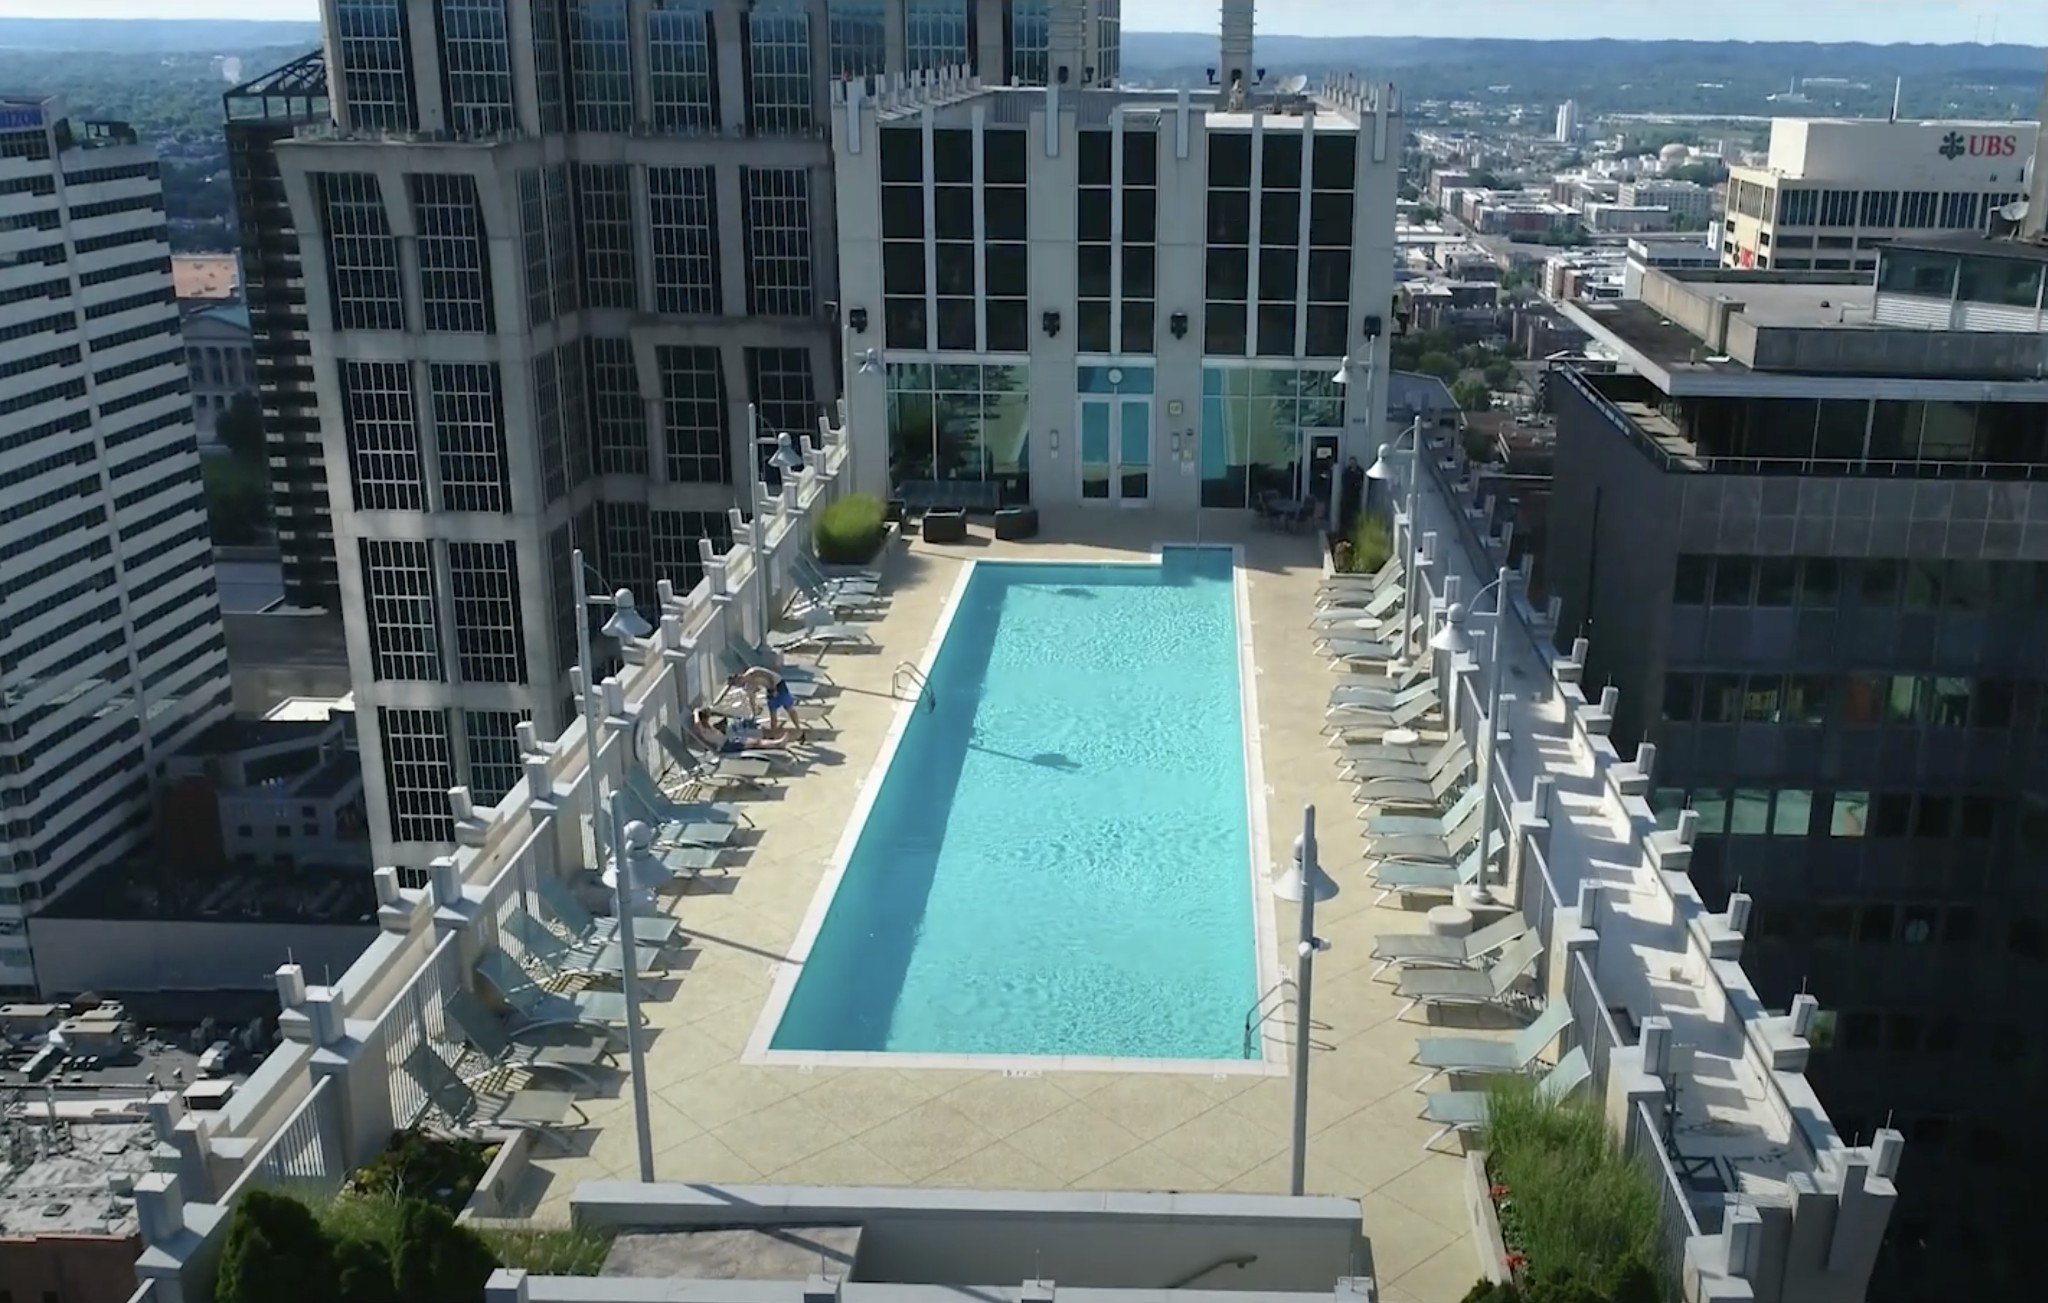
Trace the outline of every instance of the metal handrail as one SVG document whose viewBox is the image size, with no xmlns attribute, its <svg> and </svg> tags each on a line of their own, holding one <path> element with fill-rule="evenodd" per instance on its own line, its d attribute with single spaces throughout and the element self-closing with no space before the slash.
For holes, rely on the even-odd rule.
<svg viewBox="0 0 2048 1303">
<path fill-rule="evenodd" d="M 1241 1056 L 1248 1060 L 1252 1057 L 1253 1037 L 1255 1032 L 1274 1017 L 1280 1014 L 1286 1003 L 1284 999 L 1267 1008 L 1267 1001 L 1277 994 L 1283 993 L 1293 986 L 1292 979 L 1283 977 L 1260 996 L 1247 1011 L 1244 1021 L 1244 1029 Z"/>
<path fill-rule="evenodd" d="M 912 662 L 899 662 L 892 673 L 891 697 L 899 695 L 906 680 L 918 688 L 917 701 L 929 710 L 935 711 L 938 703 L 935 691 L 931 688 L 924 672 Z"/>
<path fill-rule="evenodd" d="M 1259 1255 L 1254 1253 L 1240 1253 L 1223 1257 L 1168 1284 L 1163 1288 L 1171 1290 L 1183 1288 L 1202 1277 L 1225 1267 L 1245 1268 L 1259 1260 Z"/>
</svg>

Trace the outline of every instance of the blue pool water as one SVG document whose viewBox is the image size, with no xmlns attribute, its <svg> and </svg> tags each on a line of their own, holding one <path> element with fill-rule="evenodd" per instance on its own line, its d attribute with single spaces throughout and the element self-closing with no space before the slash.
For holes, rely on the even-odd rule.
<svg viewBox="0 0 2048 1303">
<path fill-rule="evenodd" d="M 1258 993 L 1232 559 L 1227 549 L 1170 549 L 1159 566 L 981 563 L 970 578 L 929 678 L 936 707 L 917 711 L 903 736 L 770 1047 L 777 1050 L 1242 1059 L 1242 1019 Z"/>
</svg>

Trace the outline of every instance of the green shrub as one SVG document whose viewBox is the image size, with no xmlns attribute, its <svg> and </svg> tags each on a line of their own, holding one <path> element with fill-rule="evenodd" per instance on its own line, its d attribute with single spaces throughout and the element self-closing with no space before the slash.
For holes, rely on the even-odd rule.
<svg viewBox="0 0 2048 1303">
<path fill-rule="evenodd" d="M 395 1199 L 424 1199 L 455 1213 L 464 1206 L 488 1167 L 497 1147 L 466 1139 L 434 1137 L 414 1128 L 396 1133 L 388 1147 L 351 1177 L 347 1188 L 354 1194 L 385 1196 Z"/>
<path fill-rule="evenodd" d="M 884 504 L 872 495 L 852 494 L 832 502 L 819 515 L 814 525 L 813 542 L 819 559 L 828 564 L 862 564 L 871 559 L 880 547 L 886 530 Z"/>
<path fill-rule="evenodd" d="M 1649 1303 L 1672 1294 L 1667 1279 L 1653 1264 L 1661 1263 L 1661 1193 L 1613 1139 L 1597 1107 L 1580 1099 L 1552 1105 L 1538 1098 L 1525 1078 L 1498 1082 L 1491 1088 L 1483 1143 L 1488 1152 L 1489 1180 L 1504 1191 L 1497 1202 L 1508 1249 L 1527 1260 L 1527 1272 L 1521 1298 L 1527 1303 Z"/>
<path fill-rule="evenodd" d="M 1378 571 L 1392 555 L 1392 538 L 1387 518 L 1381 515 L 1360 512 L 1354 520 L 1348 538 L 1344 540 L 1349 545 L 1340 567 L 1343 572 L 1371 574 Z"/>
<path fill-rule="evenodd" d="M 335 1280 L 342 1303 L 399 1303 L 390 1256 L 381 1244 L 367 1240 L 351 1238 L 339 1241 L 334 1248 Z"/>
<path fill-rule="evenodd" d="M 401 1213 L 397 1244 L 392 1255 L 397 1293 L 406 1300 L 444 1300 L 448 1303 L 481 1298 L 484 1286 L 497 1264 L 489 1246 L 471 1230 L 457 1225 L 447 1210 L 421 1201 L 406 1202 Z"/>
<path fill-rule="evenodd" d="M 287 1196 L 259 1189 L 246 1192 L 234 1205 L 217 1272 L 215 1295 L 217 1303 L 338 1303 L 334 1292 L 333 1247 L 314 1216 L 302 1203 Z"/>
<path fill-rule="evenodd" d="M 1522 1297 L 1517 1287 L 1512 1282 L 1497 1283 L 1482 1279 L 1475 1284 L 1462 1299 L 1461 1303 L 1522 1303 Z"/>
</svg>

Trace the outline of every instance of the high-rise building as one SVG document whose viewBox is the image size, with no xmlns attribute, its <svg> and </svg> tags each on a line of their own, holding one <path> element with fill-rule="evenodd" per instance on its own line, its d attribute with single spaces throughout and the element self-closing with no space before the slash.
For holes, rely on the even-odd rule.
<svg viewBox="0 0 2048 1303">
<path fill-rule="evenodd" d="M 1762 167 L 1732 167 L 1720 244 L 1724 267 L 1763 270 L 1871 273 L 1877 268 L 1877 250 L 1894 239 L 1987 232 L 1996 213 L 2025 194 L 2025 170 L 2035 148 L 2037 123 L 1774 118 L 1767 161 Z"/>
<path fill-rule="evenodd" d="M 246 314 L 255 361 L 256 385 L 271 476 L 272 515 L 289 604 L 334 609 L 339 600 L 327 479 L 323 460 L 299 240 L 277 161 L 277 146 L 304 127 L 328 122 L 325 57 L 317 50 L 231 90 L 224 97 L 225 132 L 239 225 Z"/>
<path fill-rule="evenodd" d="M 2048 747 L 2048 669 L 2048 336 L 2041 299 L 2048 244 L 1953 238 L 1895 242 L 1879 252 L 1876 279 L 1724 271 L 1646 271 L 1640 301 L 1573 305 L 1567 309 L 1632 375 L 1568 374 L 1550 386 L 1559 419 L 1546 581 L 1561 604 L 1560 637 L 1590 637 L 1586 681 L 1620 688 L 1616 743 L 1656 742 L 1652 802 L 1668 821 L 1688 806 L 1699 819 L 1690 872 L 1712 909 L 1737 888 L 1755 899 L 1743 962 L 1769 1008 L 1807 990 L 1835 1013 L 1807 1072 L 1841 1134 L 1866 1137 L 1887 1123 L 1907 1134 L 1901 1200 L 1871 1298 L 2023 1297 L 2037 1268 L 2026 1252 L 2032 1189 L 2048 1147 L 2012 1118 L 2048 1086 L 2040 1045 L 2048 1034 Z"/>
<path fill-rule="evenodd" d="M 1578 141 L 1580 129 L 1580 108 L 1575 100 L 1568 100 L 1557 109 L 1554 139 L 1559 144 L 1574 144 Z"/>
<path fill-rule="evenodd" d="M 95 869 L 137 851 L 151 830 L 153 784 L 163 758 L 230 710 L 230 691 L 157 159 L 123 124 L 68 120 L 54 100 L 0 99 L 0 409 L 0 854 L 0 992 L 34 988 L 34 966 L 22 920 Z"/>
<path fill-rule="evenodd" d="M 838 272 L 828 120 L 832 86 L 968 68 L 994 82 L 1043 79 L 1054 26 L 1073 23 L 1087 56 L 1069 84 L 1097 83 L 1115 74 L 1116 6 L 1097 6 L 1089 23 L 1079 0 L 754 0 L 327 0 L 323 7 L 332 126 L 276 145 L 304 258 L 307 322 L 332 511 L 339 603 L 346 615 L 377 862 L 420 868 L 453 837 L 446 791 L 460 784 L 490 804 L 518 779 L 514 728 L 529 717 L 549 736 L 572 718 L 567 670 L 577 656 L 570 553 L 580 547 L 597 572 L 592 588 L 696 583 L 699 539 L 726 543 L 727 509 L 762 467 L 778 433 L 811 431 L 839 389 Z"/>
</svg>

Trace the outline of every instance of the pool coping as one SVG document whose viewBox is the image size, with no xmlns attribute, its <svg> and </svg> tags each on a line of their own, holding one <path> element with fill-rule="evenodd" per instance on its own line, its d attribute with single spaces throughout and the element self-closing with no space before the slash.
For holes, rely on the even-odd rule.
<svg viewBox="0 0 2048 1303">
<path fill-rule="evenodd" d="M 1264 1030 L 1258 1039 L 1259 1057 L 1247 1060 L 920 1053 L 877 1051 L 781 1050 L 770 1048 L 903 738 L 923 699 L 921 693 L 899 703 L 785 958 L 775 961 L 771 986 L 739 1061 L 754 1066 L 933 1069 L 1000 1072 L 1007 1078 L 1037 1078 L 1048 1072 L 1134 1072 L 1155 1074 L 1275 1077 L 1290 1072 L 1285 1041 Z M 1277 960 L 1270 848 L 1248 577 L 1241 544 L 1165 541 L 1154 544 L 1147 559 L 1056 560 L 1031 558 L 967 559 L 944 603 L 931 637 L 912 665 L 927 678 L 980 564 L 1058 566 L 1162 565 L 1165 550 L 1179 548 L 1226 550 L 1231 554 L 1248 822 L 1247 870 L 1251 873 L 1258 996 L 1253 1008 L 1261 1006 L 1283 981 Z"/>
</svg>

